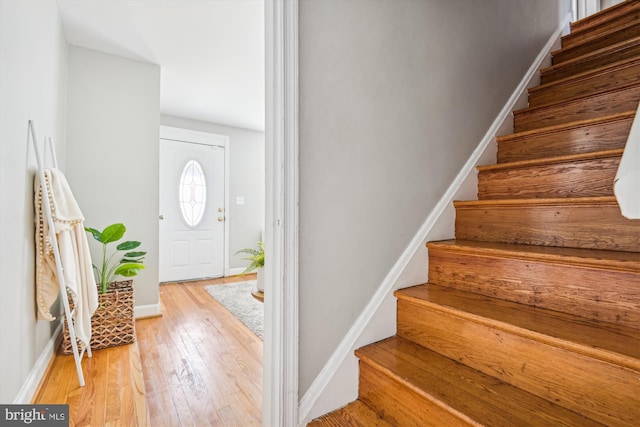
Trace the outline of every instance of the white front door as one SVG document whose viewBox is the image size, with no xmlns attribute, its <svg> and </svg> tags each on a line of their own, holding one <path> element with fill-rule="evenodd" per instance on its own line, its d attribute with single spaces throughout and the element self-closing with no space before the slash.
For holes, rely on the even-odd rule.
<svg viewBox="0 0 640 427">
<path fill-rule="evenodd" d="M 223 276 L 224 271 L 225 195 L 224 147 L 164 139 L 160 139 L 159 185 L 160 189 L 159 260 L 160 264 L 159 277 L 161 282 L 171 282 Z"/>
</svg>

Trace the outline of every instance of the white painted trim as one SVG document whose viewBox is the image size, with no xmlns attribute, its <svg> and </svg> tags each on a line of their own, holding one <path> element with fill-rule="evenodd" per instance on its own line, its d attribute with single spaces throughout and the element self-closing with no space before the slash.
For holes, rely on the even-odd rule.
<svg viewBox="0 0 640 427">
<path fill-rule="evenodd" d="M 223 255 L 224 259 L 223 264 L 223 275 L 230 267 L 230 260 L 231 256 L 230 251 L 230 176 L 230 137 L 225 135 L 224 166 L 225 170 L 224 175 L 224 219 L 225 217 L 224 226 L 224 242 Z"/>
<path fill-rule="evenodd" d="M 33 366 L 21 388 L 14 400 L 12 404 L 29 404 L 33 401 L 36 392 L 45 374 L 50 363 L 55 356 L 56 350 L 59 347 L 62 340 L 63 317 L 61 317 L 57 327 Z"/>
<path fill-rule="evenodd" d="M 266 130 L 265 134 L 266 186 L 266 226 L 265 251 L 269 254 L 265 267 L 265 328 L 263 370 L 263 425 L 290 427 L 298 424 L 298 160 L 298 0 L 274 0 L 265 2 L 266 74 Z"/>
<path fill-rule="evenodd" d="M 579 20 L 596 13 L 601 10 L 600 0 L 577 0 L 573 2 L 572 7 L 575 5 L 575 20 Z"/>
<path fill-rule="evenodd" d="M 141 305 L 136 305 L 134 308 L 134 317 L 136 320 L 151 317 L 162 316 L 161 305 L 162 304 L 158 303 L 157 304 Z"/>
<path fill-rule="evenodd" d="M 300 404 L 300 426 L 304 426 L 315 417 L 345 405 L 355 398 L 353 391 L 357 392 L 357 365 L 354 351 L 360 346 L 374 341 L 362 342 L 361 337 L 366 332 L 370 334 L 369 328 L 373 321 L 377 324 L 381 322 L 376 316 L 382 308 L 387 317 L 396 315 L 395 310 L 385 310 L 383 306 L 391 300 L 390 296 L 395 289 L 407 285 L 400 283 L 407 270 L 413 268 L 412 262 L 419 262 L 421 271 L 426 271 L 423 253 L 426 242 L 432 239 L 433 234 L 443 232 L 434 228 L 445 214 L 452 214 L 451 206 L 463 187 L 469 187 L 468 183 L 476 180 L 476 167 L 485 157 L 486 152 L 496 148 L 492 143 L 497 135 L 512 132 L 512 110 L 523 107 L 527 97 L 527 89 L 539 83 L 538 71 L 546 60 L 549 64 L 550 53 L 569 24 L 571 14 L 568 14 L 563 22 L 548 40 L 478 145 L 445 193 L 428 216 L 418 231 L 384 279 L 367 305 L 302 398 Z M 395 317 L 387 318 L 386 323 L 395 324 Z M 352 393 L 336 393 L 337 390 L 348 390 Z M 409 285 L 422 284 L 426 280 L 410 283 Z"/>
</svg>

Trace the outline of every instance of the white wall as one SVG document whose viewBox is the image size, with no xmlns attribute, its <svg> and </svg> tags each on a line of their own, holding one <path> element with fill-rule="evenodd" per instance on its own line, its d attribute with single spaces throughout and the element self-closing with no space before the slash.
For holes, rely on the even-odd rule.
<svg viewBox="0 0 640 427">
<path fill-rule="evenodd" d="M 569 10 L 569 1 L 487 0 L 428 1 L 302 0 L 300 6 L 300 330 L 299 391 L 304 394 L 361 311 L 472 152 L 545 42 Z"/>
<path fill-rule="evenodd" d="M 237 270 L 248 265 L 248 261 L 243 261 L 244 255 L 233 255 L 240 249 L 250 247 L 256 247 L 257 242 L 261 239 L 261 232 L 264 227 L 265 201 L 265 171 L 264 132 L 250 130 L 172 116 L 162 115 L 160 120 L 162 125 L 220 134 L 229 136 L 230 151 L 229 192 L 230 209 L 229 216 L 229 238 L 230 256 L 229 265 L 232 270 Z M 245 200 L 245 205 L 237 205 L 236 196 L 242 196 Z"/>
<path fill-rule="evenodd" d="M 574 19 L 581 19 L 591 15 L 615 5 L 621 3 L 626 0 L 572 0 L 574 12 Z"/>
<path fill-rule="evenodd" d="M 57 322 L 36 321 L 34 270 L 33 184 L 36 164 L 32 146 L 27 144 L 27 123 L 30 118 L 35 121 L 39 139 L 50 135 L 58 144 L 58 158 L 63 168 L 64 158 L 67 48 L 56 3 L 37 1 L 0 1 L 0 200 L 0 311 L 0 403 L 11 403 L 16 399 L 31 370 L 51 337 Z"/>
<path fill-rule="evenodd" d="M 153 305 L 159 303 L 158 261 L 158 185 L 160 68 L 156 65 L 137 61 L 78 47 L 72 45 L 69 50 L 67 128 L 67 177 L 85 217 L 85 225 L 99 229 L 116 222 L 123 222 L 127 228 L 125 239 L 142 241 L 141 250 L 146 250 L 145 269 L 134 279 L 136 306 Z M 90 238 L 93 256 L 97 258 L 99 246 Z"/>
<path fill-rule="evenodd" d="M 601 0 L 600 9 L 601 10 L 608 8 L 619 3 L 623 2 L 625 0 Z"/>
</svg>

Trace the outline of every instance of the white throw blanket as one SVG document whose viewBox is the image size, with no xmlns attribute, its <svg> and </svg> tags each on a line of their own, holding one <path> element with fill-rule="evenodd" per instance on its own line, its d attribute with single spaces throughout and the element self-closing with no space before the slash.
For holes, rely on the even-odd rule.
<svg viewBox="0 0 640 427">
<path fill-rule="evenodd" d="M 91 318 L 98 305 L 98 294 L 86 235 L 83 224 L 84 218 L 72 194 L 67 181 L 62 172 L 56 169 L 46 169 L 44 173 L 57 240 L 66 288 L 74 303 L 75 309 L 73 320 L 76 337 L 84 346 L 88 346 L 91 338 Z M 39 177 L 36 177 L 35 186 L 36 236 L 36 293 L 38 312 L 38 319 L 51 320 L 55 319 L 50 310 L 58 297 L 60 290 L 52 243 L 50 239 L 49 230 Z"/>
</svg>

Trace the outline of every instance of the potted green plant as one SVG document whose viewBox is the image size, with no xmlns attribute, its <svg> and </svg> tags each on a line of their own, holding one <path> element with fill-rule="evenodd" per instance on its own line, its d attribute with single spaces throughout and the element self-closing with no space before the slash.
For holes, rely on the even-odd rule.
<svg viewBox="0 0 640 427">
<path fill-rule="evenodd" d="M 91 320 L 92 327 L 91 348 L 95 350 L 135 342 L 134 295 L 133 280 L 118 281 L 118 277 L 129 278 L 136 276 L 140 270 L 144 268 L 143 262 L 146 252 L 142 251 L 133 251 L 142 244 L 137 241 L 125 241 L 118 244 L 113 251 L 109 247 L 123 238 L 127 228 L 121 222 L 107 226 L 103 231 L 88 227 L 84 227 L 101 245 L 101 261 L 93 265 L 99 292 L 99 304 Z M 63 341 L 63 354 L 71 354 L 72 348 L 66 325 Z"/>
<path fill-rule="evenodd" d="M 264 258 L 264 243 L 260 241 L 257 244 L 258 248 L 245 248 L 237 251 L 235 255 L 242 253 L 249 255 L 243 259 L 251 261 L 250 263 L 241 274 L 242 275 L 249 273 L 255 270 L 257 271 L 257 280 L 256 287 L 259 292 L 264 292 L 264 280 L 263 276 Z"/>
<path fill-rule="evenodd" d="M 86 231 L 91 233 L 95 240 L 102 244 L 102 262 L 100 267 L 93 265 L 94 270 L 96 274 L 96 280 L 100 288 L 100 293 L 106 293 L 108 287 L 110 283 L 114 282 L 117 276 L 130 277 L 136 276 L 140 270 L 144 268 L 143 262 L 146 252 L 142 251 L 132 251 L 140 246 L 142 242 L 136 241 L 126 241 L 117 245 L 115 251 L 110 254 L 108 252 L 108 245 L 122 239 L 126 231 L 126 227 L 121 222 L 107 226 L 103 231 L 88 227 L 84 227 Z"/>
</svg>

